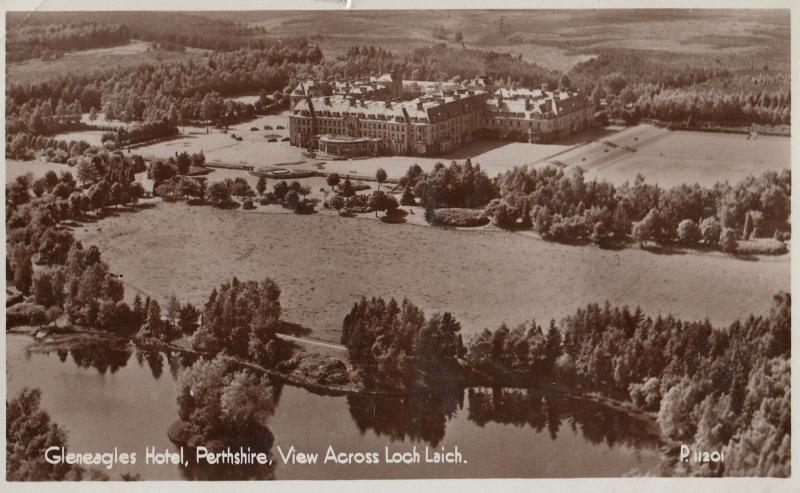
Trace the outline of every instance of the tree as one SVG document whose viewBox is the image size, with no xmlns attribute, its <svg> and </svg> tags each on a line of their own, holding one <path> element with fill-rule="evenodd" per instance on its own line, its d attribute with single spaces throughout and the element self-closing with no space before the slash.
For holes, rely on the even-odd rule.
<svg viewBox="0 0 800 493">
<path fill-rule="evenodd" d="M 296 210 L 300 204 L 300 200 L 298 192 L 294 190 L 289 190 L 286 194 L 284 203 L 285 207 L 292 210 Z"/>
<path fill-rule="evenodd" d="M 327 184 L 331 187 L 332 191 L 340 182 L 340 178 L 339 174 L 334 172 L 334 173 L 329 174 L 326 179 Z"/>
<path fill-rule="evenodd" d="M 720 248 L 723 252 L 730 253 L 735 253 L 738 247 L 735 233 L 732 228 L 723 228 L 720 238 L 719 243 Z"/>
<path fill-rule="evenodd" d="M 40 197 L 44 194 L 47 189 L 46 186 L 46 182 L 44 176 L 35 180 L 32 184 L 31 189 L 36 196 L 36 197 Z"/>
<path fill-rule="evenodd" d="M 700 223 L 701 236 L 705 244 L 709 246 L 715 246 L 719 243 L 722 230 L 722 228 L 718 221 L 713 217 L 707 217 Z"/>
<path fill-rule="evenodd" d="M 196 329 L 200 314 L 199 310 L 195 306 L 190 303 L 186 303 L 179 309 L 178 326 L 183 333 L 191 333 Z"/>
<path fill-rule="evenodd" d="M 94 183 L 99 179 L 99 175 L 97 169 L 95 165 L 89 157 L 84 157 L 79 163 L 77 172 L 78 178 L 81 182 L 83 187 L 85 187 L 87 183 Z"/>
<path fill-rule="evenodd" d="M 404 188 L 401 196 L 400 203 L 401 205 L 410 206 L 416 206 L 416 199 L 412 188 L 408 183 Z"/>
<path fill-rule="evenodd" d="M 184 151 L 178 155 L 176 160 L 177 170 L 178 174 L 183 175 L 187 175 L 192 164 L 192 161 L 188 153 Z"/>
<path fill-rule="evenodd" d="M 150 300 L 147 309 L 147 314 L 146 321 L 137 334 L 137 339 L 144 341 L 155 339 L 159 339 L 164 340 L 166 335 L 164 329 L 164 324 L 161 315 L 160 306 L 156 300 Z"/>
<path fill-rule="evenodd" d="M 169 299 L 167 305 L 167 317 L 171 323 L 176 324 L 179 317 L 181 306 L 176 296 L 172 294 Z"/>
<path fill-rule="evenodd" d="M 387 207 L 387 197 L 385 193 L 379 190 L 373 193 L 370 197 L 369 201 L 369 205 L 375 212 L 375 216 L 378 217 L 378 211 L 385 211 Z"/>
<path fill-rule="evenodd" d="M 285 181 L 281 181 L 273 184 L 273 192 L 276 199 L 280 201 L 283 201 L 288 191 L 288 186 Z"/>
<path fill-rule="evenodd" d="M 237 178 L 234 182 L 232 188 L 231 193 L 238 197 L 247 197 L 252 194 L 252 190 L 249 184 L 245 179 Z"/>
<path fill-rule="evenodd" d="M 380 191 L 381 185 L 387 178 L 387 172 L 382 168 L 378 168 L 375 173 L 375 177 L 378 183 L 378 191 Z"/>
<path fill-rule="evenodd" d="M 57 175 L 54 171 L 50 170 L 44 176 L 45 186 L 48 191 L 52 191 L 59 183 L 59 179 Z"/>
<path fill-rule="evenodd" d="M 694 247 L 699 243 L 701 236 L 701 232 L 699 227 L 692 219 L 685 219 L 679 223 L 677 231 L 678 240 L 684 245 L 688 247 Z"/>
<path fill-rule="evenodd" d="M 214 206 L 221 208 L 227 206 L 231 201 L 230 193 L 227 185 L 223 182 L 215 182 L 208 186 L 206 193 L 206 200 Z"/>
<path fill-rule="evenodd" d="M 41 390 L 26 388 L 22 389 L 16 397 L 6 402 L 7 437 L 6 450 L 6 480 L 11 481 L 48 481 L 70 479 L 81 479 L 82 471 L 80 467 L 64 463 L 52 464 L 43 459 L 43 451 L 49 447 L 67 447 L 66 433 L 57 424 L 53 423 L 47 412 L 41 409 Z"/>
<path fill-rule="evenodd" d="M 749 239 L 753 230 L 753 220 L 749 211 L 745 216 L 745 221 L 743 229 L 742 238 L 745 239 Z"/>
<path fill-rule="evenodd" d="M 110 188 L 108 184 L 104 179 L 92 187 L 89 191 L 89 198 L 92 208 L 98 211 L 105 207 L 109 201 L 110 195 Z"/>
<path fill-rule="evenodd" d="M 643 246 L 645 242 L 652 240 L 656 228 L 658 213 L 656 209 L 652 208 L 644 218 L 640 221 L 633 223 L 632 232 L 633 239 Z"/>
<path fill-rule="evenodd" d="M 143 185 L 139 182 L 135 182 L 130 185 L 128 192 L 128 196 L 133 204 L 136 204 L 140 198 L 144 197 L 145 191 Z"/>
<path fill-rule="evenodd" d="M 40 272 L 33 278 L 32 289 L 32 293 L 37 303 L 47 308 L 53 305 L 57 302 L 57 298 L 50 275 L 45 272 Z"/>
<path fill-rule="evenodd" d="M 664 436 L 677 440 L 686 440 L 692 438 L 696 430 L 696 426 L 692 415 L 695 405 L 699 403 L 701 396 L 696 384 L 687 378 L 684 379 L 669 389 L 662 399 L 657 419 L 659 425 Z"/>
<path fill-rule="evenodd" d="M 24 253 L 19 253 L 14 263 L 14 284 L 17 289 L 25 295 L 30 294 L 30 290 L 32 286 L 33 278 L 33 267 L 30 256 Z"/>
<path fill-rule="evenodd" d="M 333 197 L 328 201 L 329 206 L 336 210 L 337 212 L 341 210 L 344 206 L 345 202 L 344 198 L 338 195 L 337 195 Z"/>
<path fill-rule="evenodd" d="M 339 192 L 343 197 L 350 197 L 355 195 L 355 190 L 348 176 L 346 176 L 340 187 Z"/>
<path fill-rule="evenodd" d="M 176 176 L 176 169 L 169 164 L 160 159 L 152 162 L 150 166 L 149 176 L 153 181 L 153 193 L 155 193 L 157 187 L 162 183 Z"/>
<path fill-rule="evenodd" d="M 111 200 L 110 201 L 114 204 L 116 209 L 118 204 L 122 203 L 124 198 L 125 192 L 123 185 L 119 182 L 114 182 L 110 189 L 110 196 Z"/>
<path fill-rule="evenodd" d="M 265 176 L 260 174 L 258 180 L 257 184 L 256 189 L 259 194 L 259 196 L 263 197 L 264 193 L 266 192 L 267 186 L 267 180 Z"/>
</svg>

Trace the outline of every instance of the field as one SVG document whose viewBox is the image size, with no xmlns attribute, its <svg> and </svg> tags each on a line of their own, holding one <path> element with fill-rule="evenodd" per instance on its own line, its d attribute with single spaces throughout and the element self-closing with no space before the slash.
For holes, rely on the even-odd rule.
<svg viewBox="0 0 800 493">
<path fill-rule="evenodd" d="M 641 173 L 647 181 L 667 187 L 683 183 L 699 183 L 705 186 L 712 186 L 715 182 L 727 180 L 733 183 L 749 175 L 758 175 L 768 170 L 781 171 L 790 167 L 790 138 L 762 135 L 755 139 L 748 139 L 748 135 L 704 132 L 672 131 L 647 125 L 639 125 L 609 135 L 592 143 L 557 156 L 557 160 L 568 165 L 579 166 L 584 169 L 586 178 L 604 180 L 617 184 L 633 180 L 637 173 Z"/>
<path fill-rule="evenodd" d="M 99 130 L 83 130 L 79 131 L 75 131 L 56 134 L 52 137 L 58 140 L 62 140 L 68 142 L 75 140 L 76 141 L 85 141 L 91 145 L 96 146 L 102 145 L 102 135 L 107 131 Z M 106 122 L 102 122 L 102 124 L 111 124 Z"/>
<path fill-rule="evenodd" d="M 131 296 L 134 288 L 163 301 L 174 292 L 181 300 L 203 303 L 212 287 L 234 275 L 246 280 L 269 276 L 281 286 L 285 319 L 312 329 L 314 336 L 337 341 L 343 316 L 361 296 L 407 297 L 429 312 L 449 310 L 461 321 L 465 335 L 505 322 L 513 325 L 533 318 L 545 324 L 552 317 L 559 318 L 590 301 L 638 305 L 651 314 L 673 314 L 689 319 L 709 319 L 715 323 L 726 323 L 740 317 L 768 310 L 774 292 L 790 289 L 789 256 L 759 258 L 749 262 L 717 254 L 660 255 L 635 249 L 611 251 L 590 247 L 573 247 L 540 241 L 523 234 L 482 231 L 457 232 L 407 225 L 387 225 L 376 221 L 320 216 L 297 216 L 289 214 L 252 214 L 160 202 L 155 208 L 120 215 L 76 228 L 75 235 L 85 246 L 98 245 L 113 272 L 122 274 Z M 721 292 L 712 304 L 708 295 Z"/>
<path fill-rule="evenodd" d="M 54 171 L 58 174 L 64 171 L 70 171 L 75 178 L 77 174 L 77 169 L 71 168 L 65 164 L 54 163 L 35 160 L 29 161 L 24 161 L 9 159 L 5 159 L 5 179 L 7 184 L 13 181 L 18 177 L 30 173 L 36 178 L 43 176 L 49 171 Z"/>
<path fill-rule="evenodd" d="M 650 57 L 660 57 L 684 63 L 714 63 L 719 60 L 729 66 L 746 67 L 763 64 L 765 54 L 771 66 L 790 68 L 790 17 L 787 10 L 758 11 L 660 10 L 639 11 L 593 10 L 466 11 L 461 10 L 405 11 L 400 15 L 387 15 L 386 11 L 314 12 L 217 12 L 204 15 L 263 26 L 274 37 L 305 35 L 321 42 L 326 56 L 335 56 L 343 53 L 353 45 L 373 44 L 400 53 L 444 41 L 433 36 L 434 28 L 442 25 L 448 32 L 448 42 L 457 48 L 463 45 L 453 41 L 456 30 L 463 33 L 465 47 L 520 54 L 526 61 L 559 70 L 567 70 L 577 63 L 604 51 L 623 50 L 637 51 Z"/>
<path fill-rule="evenodd" d="M 49 79 L 61 78 L 71 73 L 77 74 L 116 68 L 128 68 L 147 63 L 153 64 L 163 62 L 171 63 L 199 56 L 204 50 L 188 49 L 184 53 L 169 51 L 147 51 L 150 44 L 142 41 L 132 41 L 130 44 L 116 47 L 80 51 L 68 53 L 61 58 L 55 60 L 43 61 L 39 59 L 26 60 L 22 62 L 6 64 L 6 77 L 7 83 L 34 83 Z"/>
</svg>

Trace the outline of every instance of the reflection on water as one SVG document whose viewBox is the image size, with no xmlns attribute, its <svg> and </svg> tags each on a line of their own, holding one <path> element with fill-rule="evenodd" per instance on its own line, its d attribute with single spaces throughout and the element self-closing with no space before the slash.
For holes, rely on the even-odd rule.
<svg viewBox="0 0 800 493">
<path fill-rule="evenodd" d="M 270 453 L 274 466 L 197 466 L 184 467 L 146 464 L 141 460 L 134 466 L 118 466 L 109 474 L 113 479 L 126 472 L 140 474 L 143 479 L 308 479 L 438 477 L 541 477 L 620 476 L 632 470 L 656 471 L 659 462 L 658 439 L 642 421 L 596 403 L 528 390 L 477 388 L 429 397 L 381 398 L 362 396 L 333 397 L 317 395 L 302 389 L 272 382 L 275 413 L 267 428 L 252 431 L 247 444 L 210 444 L 220 448 L 244 446 Z M 42 388 L 44 409 L 68 431 L 71 451 L 135 450 L 142 458 L 147 445 L 159 450 L 179 451 L 168 439 L 167 431 L 177 418 L 178 373 L 197 358 L 180 352 L 164 353 L 95 341 L 48 353 L 26 351 L 32 340 L 26 336 L 7 335 L 8 394 L 13 395 L 25 386 Z M 383 454 L 385 446 L 398 451 L 429 447 L 458 447 L 470 461 L 468 465 L 356 465 L 319 464 L 315 466 L 282 463 L 276 447 L 290 448 L 319 453 L 323 459 L 329 445 L 338 452 L 373 451 Z M 185 456 L 193 458 L 193 452 L 187 448 Z"/>
<path fill-rule="evenodd" d="M 562 425 L 566 424 L 573 432 L 578 433 L 590 444 L 605 444 L 611 447 L 620 444 L 635 448 L 645 448 L 659 441 L 659 437 L 644 422 L 628 414 L 594 402 L 561 396 L 534 390 L 504 389 L 468 389 L 469 420 L 482 427 L 491 422 L 519 426 L 528 426 L 538 432 L 547 429 L 551 439 L 557 441 Z"/>
<path fill-rule="evenodd" d="M 352 396 L 346 397 L 351 417 L 361 433 L 370 430 L 380 436 L 388 437 L 392 442 L 401 441 L 424 442 L 434 447 L 438 446 L 445 436 L 446 424 L 463 406 L 463 392 L 449 391 L 437 396 L 387 397 Z"/>
</svg>

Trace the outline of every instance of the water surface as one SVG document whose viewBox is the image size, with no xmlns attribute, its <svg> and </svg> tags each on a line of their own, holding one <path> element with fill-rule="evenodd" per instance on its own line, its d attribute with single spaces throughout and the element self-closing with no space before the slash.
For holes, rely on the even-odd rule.
<svg viewBox="0 0 800 493">
<path fill-rule="evenodd" d="M 478 388 L 430 399 L 378 399 L 348 396 L 321 396 L 296 387 L 273 383 L 276 409 L 268 427 L 275 439 L 271 451 L 276 464 L 272 468 L 230 470 L 211 467 L 186 469 L 172 465 L 148 465 L 143 462 L 145 446 L 154 446 L 158 450 L 178 451 L 167 437 L 167 430 L 177 417 L 177 373 L 185 362 L 182 356 L 97 343 L 74 350 L 45 352 L 28 351 L 33 339 L 22 335 L 7 335 L 8 396 L 15 396 L 22 387 L 39 387 L 43 394 L 42 406 L 67 433 L 70 451 L 135 451 L 140 458 L 135 466 L 114 466 L 109 475 L 114 479 L 127 472 L 140 474 L 143 479 L 223 479 L 235 473 L 238 477 L 292 479 L 514 477 L 618 477 L 634 471 L 656 473 L 660 460 L 657 439 L 646 425 L 627 415 L 596 404 L 528 391 Z M 416 447 L 424 462 L 425 449 L 451 451 L 457 446 L 466 464 L 384 464 L 339 465 L 334 463 L 312 465 L 283 463 L 277 447 L 285 453 L 292 445 L 297 451 L 318 453 L 322 462 L 330 445 L 337 452 L 378 452 L 383 463 L 386 447 L 392 452 L 410 452 Z"/>
</svg>

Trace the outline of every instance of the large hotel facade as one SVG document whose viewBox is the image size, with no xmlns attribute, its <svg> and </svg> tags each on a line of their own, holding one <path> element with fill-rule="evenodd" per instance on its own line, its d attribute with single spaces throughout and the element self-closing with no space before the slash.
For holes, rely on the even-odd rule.
<svg viewBox="0 0 800 493">
<path fill-rule="evenodd" d="M 492 138 L 538 143 L 552 141 L 591 126 L 594 120 L 594 107 L 585 96 L 571 91 L 551 91 L 545 86 L 539 89 L 493 89 L 491 83 L 484 78 L 457 84 L 397 80 L 388 75 L 348 83 L 320 83 L 312 81 L 300 83 L 290 96 L 292 107 L 290 115 L 290 140 L 292 145 L 314 150 L 320 157 L 341 158 L 388 154 L 434 155 L 447 152 L 475 139 Z M 403 95 L 417 95 L 414 99 L 403 101 Z"/>
</svg>

